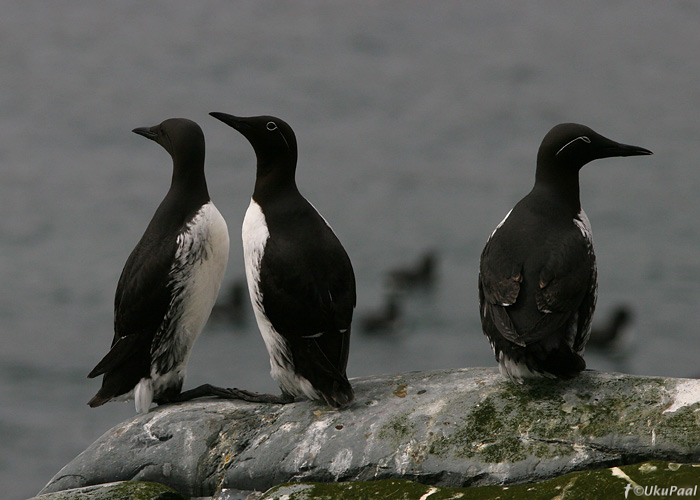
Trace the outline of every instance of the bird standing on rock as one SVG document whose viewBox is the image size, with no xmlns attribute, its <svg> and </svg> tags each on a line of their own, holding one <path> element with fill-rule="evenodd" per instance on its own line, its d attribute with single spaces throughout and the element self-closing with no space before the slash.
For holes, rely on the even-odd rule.
<svg viewBox="0 0 700 500">
<path fill-rule="evenodd" d="M 583 125 L 567 123 L 555 126 L 545 137 L 539 149 L 534 188 L 507 215 L 491 234 L 481 255 L 479 281 L 480 316 L 484 333 L 489 339 L 501 373 L 519 384 L 526 378 L 541 377 L 569 379 L 585 369 L 583 354 L 589 333 L 597 295 L 597 271 L 589 221 L 581 206 L 579 194 L 579 169 L 589 162 L 598 159 L 652 154 L 648 149 L 621 144 L 606 138 Z"/>
<path fill-rule="evenodd" d="M 225 221 L 210 199 L 204 173 L 205 143 L 201 128 L 189 119 L 169 119 L 151 128 L 136 128 L 134 132 L 158 143 L 172 156 L 173 172 L 170 189 L 156 211 L 144 234 L 130 255 L 120 276 L 115 297 L 114 337 L 110 351 L 89 374 L 90 379 L 104 374 L 101 390 L 87 403 L 93 408 L 109 401 L 134 399 L 137 412 L 146 413 L 153 402 L 160 404 L 211 394 L 212 386 L 204 386 L 181 394 L 189 355 L 208 318 L 216 299 L 228 260 L 229 238 Z"/>
<path fill-rule="evenodd" d="M 346 375 L 352 317 L 356 301 L 355 278 L 349 257 L 328 223 L 300 193 L 296 184 L 297 144 L 294 132 L 286 122 L 273 116 L 241 117 L 216 112 L 211 115 L 234 128 L 251 143 L 257 158 L 257 170 L 254 191 L 243 222 L 242 236 L 247 282 L 257 322 L 270 356 L 271 375 L 281 388 L 282 397 L 239 391 L 243 400 L 287 403 L 297 397 L 324 401 L 332 407 L 341 407 L 353 401 L 354 394 Z"/>
</svg>

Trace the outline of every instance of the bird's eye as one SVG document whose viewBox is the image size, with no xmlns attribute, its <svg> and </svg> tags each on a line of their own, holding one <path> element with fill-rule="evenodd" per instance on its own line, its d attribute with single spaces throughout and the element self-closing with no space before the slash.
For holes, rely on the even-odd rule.
<svg viewBox="0 0 700 500">
<path fill-rule="evenodd" d="M 266 124 L 267 131 L 274 131 L 278 128 L 275 122 L 271 121 Z"/>
<path fill-rule="evenodd" d="M 591 143 L 591 140 L 586 136 L 581 136 L 580 139 L 581 139 L 585 142 L 587 143 Z"/>
</svg>

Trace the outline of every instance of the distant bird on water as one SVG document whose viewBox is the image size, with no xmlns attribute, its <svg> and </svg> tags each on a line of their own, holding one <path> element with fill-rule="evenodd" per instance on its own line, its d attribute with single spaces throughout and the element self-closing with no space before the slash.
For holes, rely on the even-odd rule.
<svg viewBox="0 0 700 500">
<path fill-rule="evenodd" d="M 239 325 L 245 324 L 248 311 L 248 298 L 247 285 L 244 277 L 234 281 L 228 288 L 228 293 L 214 305 L 209 321 L 225 321 Z"/>
<path fill-rule="evenodd" d="M 588 342 L 588 346 L 597 348 L 602 350 L 606 350 L 619 346 L 621 340 L 626 337 L 625 332 L 626 327 L 632 322 L 633 314 L 632 309 L 624 305 L 618 305 L 613 310 L 604 324 L 597 324 L 592 327 L 590 337 Z"/>
<path fill-rule="evenodd" d="M 192 347 L 204 326 L 216 299 L 228 260 L 229 238 L 225 221 L 210 199 L 204 173 L 205 143 L 201 128 L 189 119 L 169 119 L 151 128 L 136 128 L 134 132 L 158 143 L 172 156 L 173 172 L 170 189 L 156 211 L 144 234 L 128 258 L 119 279 L 115 299 L 114 337 L 110 351 L 89 374 L 90 379 L 104 374 L 101 388 L 88 404 L 93 408 L 109 401 L 135 399 L 136 412 L 147 413 L 153 401 L 159 404 L 217 393 L 211 386 L 204 386 L 181 394 L 187 363 Z"/>
<path fill-rule="evenodd" d="M 395 330 L 398 324 L 401 314 L 401 307 L 395 294 L 390 294 L 386 297 L 384 302 L 378 310 L 367 312 L 360 318 L 360 325 L 362 330 L 366 333 L 387 333 Z"/>
<path fill-rule="evenodd" d="M 612 141 L 582 125 L 567 123 L 555 126 L 545 137 L 539 149 L 534 188 L 506 216 L 489 237 L 481 256 L 479 280 L 480 315 L 484 333 L 489 339 L 502 374 L 519 383 L 530 377 L 571 378 L 586 368 L 582 354 L 589 335 L 597 295 L 597 271 L 589 221 L 581 207 L 579 195 L 579 169 L 595 159 L 653 154 L 649 150 Z"/>
<path fill-rule="evenodd" d="M 405 289 L 422 287 L 425 288 L 432 286 L 437 277 L 437 265 L 438 261 L 437 254 L 433 251 L 426 251 L 414 265 L 394 269 L 388 272 L 387 276 L 389 285 L 393 288 L 398 289 Z"/>
<path fill-rule="evenodd" d="M 243 222 L 242 235 L 246 273 L 249 291 L 258 325 L 270 356 L 271 374 L 281 388 L 282 397 L 238 391 L 248 401 L 287 402 L 298 396 L 323 401 L 333 407 L 341 407 L 351 402 L 355 396 L 346 375 L 353 310 L 356 303 L 355 279 L 351 262 L 342 245 L 326 221 L 300 193 L 296 184 L 297 144 L 294 132 L 283 120 L 271 116 L 241 117 L 216 112 L 211 115 L 234 128 L 251 143 L 257 158 L 257 170 L 254 191 Z"/>
</svg>

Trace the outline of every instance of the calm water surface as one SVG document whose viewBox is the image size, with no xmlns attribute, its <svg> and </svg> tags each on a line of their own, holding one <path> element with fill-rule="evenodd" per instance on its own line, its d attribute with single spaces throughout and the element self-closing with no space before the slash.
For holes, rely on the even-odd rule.
<svg viewBox="0 0 700 500">
<path fill-rule="evenodd" d="M 496 2 L 267 2 L 38 2 L 7 2 L 0 17 L 0 205 L 0 339 L 0 478 L 6 498 L 21 499 L 35 494 L 55 472 L 109 428 L 133 414 L 133 404 L 115 404 L 92 410 L 85 405 L 100 383 L 84 377 L 108 349 L 112 334 L 112 300 L 120 270 L 170 183 L 171 162 L 164 150 L 129 132 L 179 115 L 200 122 L 208 139 L 207 171 L 212 198 L 229 223 L 232 246 L 225 287 L 244 276 L 239 228 L 254 184 L 254 155 L 245 139 L 206 114 L 218 110 L 242 115 L 274 114 L 288 121 L 297 132 L 300 154 L 297 179 L 301 190 L 330 221 L 354 262 L 358 284 L 357 317 L 384 301 L 386 271 L 415 259 L 428 248 L 440 254 L 440 280 L 432 290 L 402 296 L 403 326 L 394 336 L 372 337 L 355 328 L 348 372 L 351 377 L 380 373 L 495 364 L 478 322 L 476 280 L 479 255 L 488 234 L 533 183 L 536 150 L 548 128 L 562 121 L 579 121 L 614 139 L 650 148 L 654 157 L 602 160 L 582 170 L 582 201 L 594 228 L 600 279 L 598 320 L 622 302 L 635 309 L 634 340 L 621 357 L 588 353 L 589 368 L 668 376 L 698 376 L 700 273 L 700 224 L 696 217 L 700 187 L 698 103 L 700 8 L 692 1 Z M 193 351 L 186 387 L 205 382 L 274 392 L 265 348 L 250 318 L 241 325 L 209 324 Z"/>
</svg>

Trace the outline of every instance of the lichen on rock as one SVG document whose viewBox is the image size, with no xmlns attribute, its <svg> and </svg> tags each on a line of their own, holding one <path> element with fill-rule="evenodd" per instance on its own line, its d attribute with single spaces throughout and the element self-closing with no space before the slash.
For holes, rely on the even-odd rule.
<svg viewBox="0 0 700 500">
<path fill-rule="evenodd" d="M 53 478 L 43 492 L 119 480 L 144 480 L 160 482 L 191 496 L 208 496 L 223 488 L 264 491 L 280 483 L 295 482 L 373 481 L 400 478 L 439 487 L 513 485 L 551 478 L 568 472 L 660 459 L 682 462 L 700 462 L 700 381 L 616 374 L 587 371 L 571 381 L 542 380 L 521 387 L 504 380 L 495 369 L 475 368 L 366 377 L 352 380 L 357 398 L 348 408 L 338 411 L 308 400 L 285 405 L 268 405 L 234 401 L 205 400 L 161 407 L 120 424 L 101 437 Z"/>
<path fill-rule="evenodd" d="M 403 500 L 407 499 L 424 500 L 526 500 L 554 499 L 583 500 L 610 498 L 640 498 L 646 493 L 666 493 L 662 497 L 696 498 L 700 491 L 700 465 L 680 464 L 668 462 L 654 461 L 632 465 L 595 470 L 574 472 L 544 481 L 514 486 L 490 486 L 463 488 L 438 487 L 397 479 L 366 482 L 284 484 L 267 491 L 259 500 L 363 500 L 375 498 L 385 500 Z"/>
</svg>

